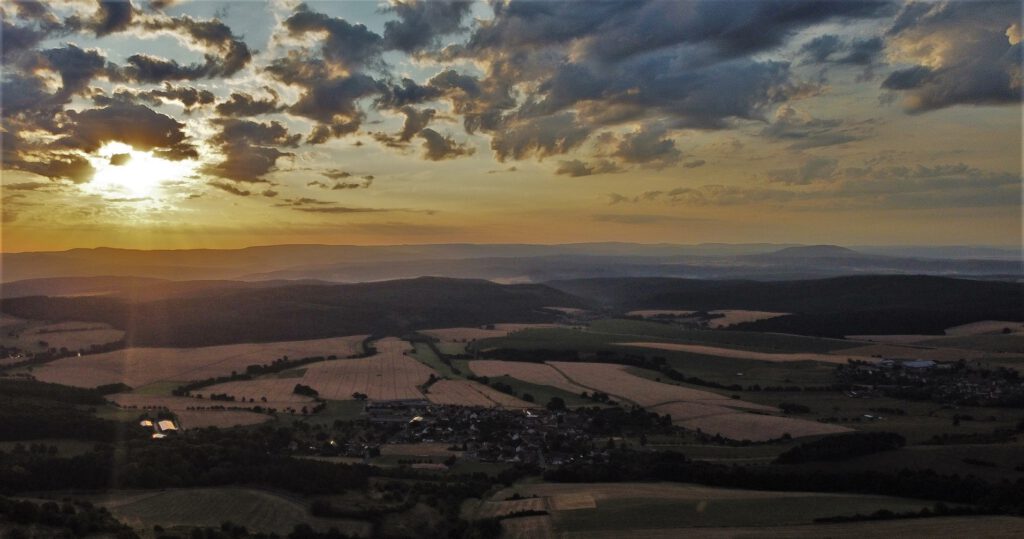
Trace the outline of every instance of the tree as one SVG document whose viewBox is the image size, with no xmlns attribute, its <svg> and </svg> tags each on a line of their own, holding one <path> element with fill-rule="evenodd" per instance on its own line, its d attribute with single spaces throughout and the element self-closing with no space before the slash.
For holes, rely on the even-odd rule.
<svg viewBox="0 0 1024 539">
<path fill-rule="evenodd" d="M 546 408 L 551 411 L 560 411 L 566 409 L 565 401 L 559 397 L 552 397 L 547 404 Z"/>
</svg>

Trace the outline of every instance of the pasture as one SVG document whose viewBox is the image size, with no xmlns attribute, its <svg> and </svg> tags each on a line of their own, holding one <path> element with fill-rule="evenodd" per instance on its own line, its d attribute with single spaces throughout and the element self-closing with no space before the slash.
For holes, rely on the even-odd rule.
<svg viewBox="0 0 1024 539">
<path fill-rule="evenodd" d="M 821 530 L 824 525 L 811 525 L 815 518 L 873 512 L 882 508 L 896 512 L 920 510 L 933 504 L 926 501 L 871 495 L 743 490 L 674 483 L 605 483 L 583 484 L 522 483 L 501 490 L 475 506 L 468 503 L 463 509 L 468 513 L 476 509 L 479 518 L 491 513 L 510 512 L 511 508 L 523 505 L 541 507 L 542 499 L 549 516 L 504 519 L 503 525 L 509 533 L 517 533 L 520 520 L 547 520 L 546 524 L 531 521 L 532 528 L 544 529 L 545 525 L 554 537 L 646 537 L 676 537 L 718 530 L 747 527 L 804 526 Z M 525 496 L 527 500 L 505 501 L 514 494 Z"/>
<path fill-rule="evenodd" d="M 17 348 L 29 352 L 43 352 L 53 348 L 58 349 L 66 348 L 71 351 L 88 351 L 91 346 L 118 342 L 123 339 L 125 332 L 106 324 L 94 322 L 70 322 L 50 323 L 38 321 L 24 320 L 8 317 L 0 336 L 0 346 Z"/>
<path fill-rule="evenodd" d="M 708 324 L 711 327 L 717 329 L 724 328 L 741 323 L 758 321 L 787 315 L 787 313 L 747 310 L 714 310 L 708 312 L 711 314 L 719 314 L 724 316 L 711 319 Z"/>
<path fill-rule="evenodd" d="M 509 376 L 528 383 L 556 388 L 577 395 L 588 390 L 570 380 L 563 374 L 548 364 L 538 363 L 494 360 L 474 360 L 469 362 L 469 367 L 476 375 L 494 378 L 505 376 Z"/>
<path fill-rule="evenodd" d="M 508 408 L 536 408 L 539 404 L 526 402 L 507 394 L 469 380 L 440 380 L 429 387 L 426 396 L 432 403 L 446 405 L 478 406 L 491 408 L 495 407 Z"/>
<path fill-rule="evenodd" d="M 249 530 L 268 533 L 287 534 L 299 523 L 308 523 L 315 529 L 323 531 L 335 526 L 342 532 L 354 535 L 369 536 L 371 525 L 367 522 L 354 520 L 317 518 L 310 515 L 303 500 L 262 490 L 233 488 L 220 488 L 170 489 L 158 491 L 120 491 L 89 497 L 90 501 L 109 509 L 114 516 L 137 530 L 151 530 L 155 524 L 168 528 L 202 526 L 219 528 L 223 522 L 230 521 L 245 525 Z"/>
<path fill-rule="evenodd" d="M 128 348 L 111 352 L 59 359 L 36 368 L 32 372 L 37 380 L 79 387 L 92 387 L 120 382 L 135 387 L 162 381 L 191 381 L 229 375 L 233 372 L 244 372 L 247 366 L 257 364 L 268 364 L 284 356 L 294 359 L 306 357 L 335 355 L 342 358 L 360 352 L 363 335 L 316 340 L 242 344 L 194 348 Z"/>
<path fill-rule="evenodd" d="M 817 361 L 829 363 L 845 364 L 851 356 L 846 355 L 846 350 L 834 353 L 836 355 L 806 352 L 798 353 L 769 353 L 701 345 L 666 343 L 644 342 L 625 342 L 616 344 L 624 346 L 671 351 L 679 351 L 705 355 L 741 359 L 776 362 Z"/>
<path fill-rule="evenodd" d="M 407 355 L 412 349 L 408 343 L 395 338 L 387 338 L 375 342 L 378 353 L 368 358 L 346 359 L 319 362 L 306 365 L 301 377 L 277 378 L 266 377 L 250 380 L 229 382 L 204 388 L 196 392 L 203 394 L 225 393 L 240 399 L 253 399 L 258 402 L 265 398 L 269 401 L 300 403 L 311 401 L 308 397 L 294 394 L 294 387 L 299 383 L 316 389 L 321 398 L 332 400 L 353 400 L 353 393 L 362 393 L 372 400 L 411 399 L 423 398 L 418 386 L 425 383 L 434 370 Z"/>
</svg>

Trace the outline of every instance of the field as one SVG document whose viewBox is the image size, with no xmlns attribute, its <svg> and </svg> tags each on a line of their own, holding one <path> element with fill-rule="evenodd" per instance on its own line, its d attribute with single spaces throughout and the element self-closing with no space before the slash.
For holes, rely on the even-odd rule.
<svg viewBox="0 0 1024 539">
<path fill-rule="evenodd" d="M 193 348 L 129 348 L 106 353 L 66 358 L 37 367 L 33 372 L 37 380 L 81 387 L 94 387 L 118 382 L 137 387 L 159 381 L 183 381 L 200 380 L 244 371 L 247 366 L 255 364 L 268 364 L 283 356 L 294 359 L 313 356 L 336 355 L 341 358 L 361 351 L 362 335 L 318 340 L 244 344 Z"/>
<path fill-rule="evenodd" d="M 673 351 L 680 351 L 712 356 L 776 362 L 815 361 L 831 363 L 846 364 L 849 356 L 846 350 L 835 353 L 843 356 L 835 355 L 805 352 L 801 353 L 768 353 L 745 350 L 699 345 L 645 342 L 627 342 L 618 344 L 624 346 Z"/>
<path fill-rule="evenodd" d="M 717 415 L 708 415 L 678 420 L 672 410 L 657 406 L 653 411 L 672 414 L 675 424 L 694 430 L 698 430 L 711 435 L 719 434 L 727 438 L 738 440 L 765 441 L 780 438 L 787 434 L 794 438 L 843 432 L 847 432 L 852 429 L 836 425 L 800 419 L 749 413 L 728 413 Z"/>
<path fill-rule="evenodd" d="M 893 344 L 872 344 L 843 350 L 842 354 L 850 356 L 882 357 L 896 359 L 929 359 L 939 361 L 956 361 L 962 359 L 968 360 L 979 359 L 989 354 L 980 351 L 952 348 L 935 348 L 919 346 L 909 346 Z"/>
<path fill-rule="evenodd" d="M 508 323 L 504 324 L 494 324 L 493 329 L 477 328 L 448 328 L 420 330 L 419 332 L 436 338 L 443 342 L 467 342 L 489 338 L 504 337 L 516 332 L 528 329 L 538 329 L 559 327 L 554 324 L 519 324 Z"/>
<path fill-rule="evenodd" d="M 13 347 L 30 352 L 41 352 L 53 348 L 59 349 L 66 348 L 72 351 L 87 350 L 93 345 L 101 345 L 120 341 L 124 336 L 124 331 L 112 327 L 106 324 L 91 322 L 70 322 L 50 323 L 17 319 L 10 317 L 3 319 L 10 322 L 3 326 L 3 331 L 0 335 L 0 346 Z"/>
<path fill-rule="evenodd" d="M 1024 332 L 1024 323 L 1018 322 L 1006 321 L 986 320 L 948 328 L 944 331 L 947 336 L 969 336 L 996 333 L 1000 333 L 1008 328 L 1011 332 L 1018 333 Z"/>
<path fill-rule="evenodd" d="M 1024 334 L 1017 333 L 1013 334 L 987 334 L 964 336 L 941 337 L 920 341 L 916 344 L 931 346 L 936 346 L 963 349 L 968 349 L 986 353 L 990 357 L 997 357 L 1001 355 L 1008 354 L 1019 356 L 1024 356 Z"/>
<path fill-rule="evenodd" d="M 767 535 L 785 537 L 790 530 L 817 529 L 817 535 L 808 533 L 807 537 L 829 537 L 831 530 L 850 525 L 811 525 L 815 518 L 873 512 L 882 508 L 896 512 L 917 510 L 933 505 L 926 501 L 869 495 L 741 490 L 669 483 L 606 483 L 584 484 L 521 483 L 501 490 L 482 502 L 467 502 L 463 513 L 478 518 L 508 513 L 528 507 L 549 511 L 549 516 L 514 517 L 503 521 L 503 526 L 508 536 L 551 537 L 651 537 L 707 536 L 726 537 Z M 1007 531 L 1024 529 L 1024 519 L 1003 518 L 951 519 L 959 522 L 990 521 L 999 529 Z M 876 525 L 897 524 L 904 529 L 917 525 L 919 521 L 865 523 L 868 529 Z M 505 501 L 514 494 L 525 496 L 525 500 Z"/>
<path fill-rule="evenodd" d="M 428 388 L 427 398 L 435 404 L 511 408 L 534 408 L 539 406 L 534 403 L 529 403 L 483 385 L 469 380 L 440 380 Z"/>
<path fill-rule="evenodd" d="M 713 310 L 709 314 L 721 314 L 725 316 L 709 320 L 709 326 L 713 328 L 723 328 L 731 326 L 735 324 L 758 321 L 787 315 L 788 313 L 746 310 Z"/>
<path fill-rule="evenodd" d="M 206 489 L 173 489 L 158 491 L 125 491 L 91 497 L 92 502 L 108 508 L 116 517 L 136 529 L 150 531 L 155 524 L 170 529 L 180 526 L 205 526 L 219 528 L 223 522 L 230 521 L 244 525 L 251 531 L 282 534 L 289 533 L 298 523 L 308 523 L 315 529 L 326 531 L 333 526 L 345 533 L 369 536 L 370 523 L 355 520 L 323 519 L 310 516 L 304 502 L 299 499 L 260 490 L 241 488 L 210 488 Z"/>
<path fill-rule="evenodd" d="M 698 403 L 732 408 L 773 411 L 774 408 L 734 399 L 712 392 L 657 382 L 631 374 L 626 366 L 603 363 L 574 362 L 548 362 L 549 365 L 573 382 L 592 391 L 600 391 L 644 407 L 649 407 L 676 402 Z"/>
<path fill-rule="evenodd" d="M 557 388 L 576 395 L 588 390 L 587 389 L 569 380 L 564 374 L 547 364 L 496 360 L 474 360 L 469 362 L 469 367 L 476 375 L 494 378 L 506 375 L 529 383 Z"/>
<path fill-rule="evenodd" d="M 411 348 L 408 343 L 392 337 L 376 341 L 377 354 L 368 358 L 332 360 L 306 365 L 301 377 L 281 378 L 266 377 L 254 380 L 230 382 L 205 388 L 197 392 L 206 394 L 223 393 L 241 398 L 259 401 L 265 397 L 270 401 L 287 402 L 309 402 L 309 398 L 293 394 L 294 387 L 299 383 L 316 389 L 322 398 L 334 400 L 351 400 L 355 392 L 364 393 L 372 400 L 412 399 L 423 398 L 418 386 L 424 384 L 434 371 L 406 354 Z"/>
<path fill-rule="evenodd" d="M 283 409 L 294 405 L 293 403 L 263 402 L 256 403 L 224 402 L 184 397 L 149 395 L 131 393 L 108 395 L 108 399 L 124 409 L 138 410 L 140 414 L 147 409 L 163 408 L 174 412 L 178 417 L 184 429 L 212 426 L 223 428 L 256 424 L 270 420 L 271 416 L 246 410 L 257 405 L 266 407 Z M 214 406 L 224 406 L 227 410 L 217 410 L 199 409 Z"/>
<path fill-rule="evenodd" d="M 644 318 L 650 318 L 662 316 L 675 317 L 682 317 L 691 315 L 696 313 L 696 311 L 684 310 L 636 310 L 625 313 L 630 316 L 638 316 Z"/>
</svg>

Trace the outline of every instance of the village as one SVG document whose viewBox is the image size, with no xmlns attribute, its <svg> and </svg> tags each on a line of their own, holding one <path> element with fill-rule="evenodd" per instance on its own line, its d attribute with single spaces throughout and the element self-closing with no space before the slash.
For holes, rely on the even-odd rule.
<svg viewBox="0 0 1024 539">
<path fill-rule="evenodd" d="M 552 466 L 576 462 L 587 462 L 604 459 L 610 444 L 617 443 L 610 433 L 632 428 L 643 440 L 648 433 L 672 430 L 671 421 L 665 417 L 640 410 L 625 411 L 617 408 L 587 408 L 572 410 L 525 409 L 521 410 L 443 405 L 435 405 L 423 400 L 406 399 L 393 401 L 368 401 L 364 420 L 335 425 L 334 432 L 313 428 L 304 435 L 298 433 L 290 449 L 297 455 L 362 458 L 366 461 L 381 455 L 388 445 L 405 446 L 416 444 L 447 447 L 450 453 L 447 465 L 454 463 L 456 457 L 484 463 L 504 463 Z"/>
<path fill-rule="evenodd" d="M 917 400 L 928 400 L 944 404 L 1019 407 L 1024 406 L 1024 381 L 1015 370 L 1000 368 L 992 370 L 970 366 L 966 361 L 940 362 L 929 360 L 882 359 L 876 362 L 855 361 L 837 367 L 836 375 L 840 383 L 851 386 L 848 395 L 854 397 L 864 397 L 880 395 Z"/>
</svg>

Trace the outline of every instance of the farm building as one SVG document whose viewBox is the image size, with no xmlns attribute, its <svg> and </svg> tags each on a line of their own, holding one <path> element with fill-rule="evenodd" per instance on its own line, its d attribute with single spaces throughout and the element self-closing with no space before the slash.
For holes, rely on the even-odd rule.
<svg viewBox="0 0 1024 539">
<path fill-rule="evenodd" d="M 171 420 L 161 420 L 156 423 L 159 432 L 177 432 L 178 428 L 175 423 Z"/>
</svg>

